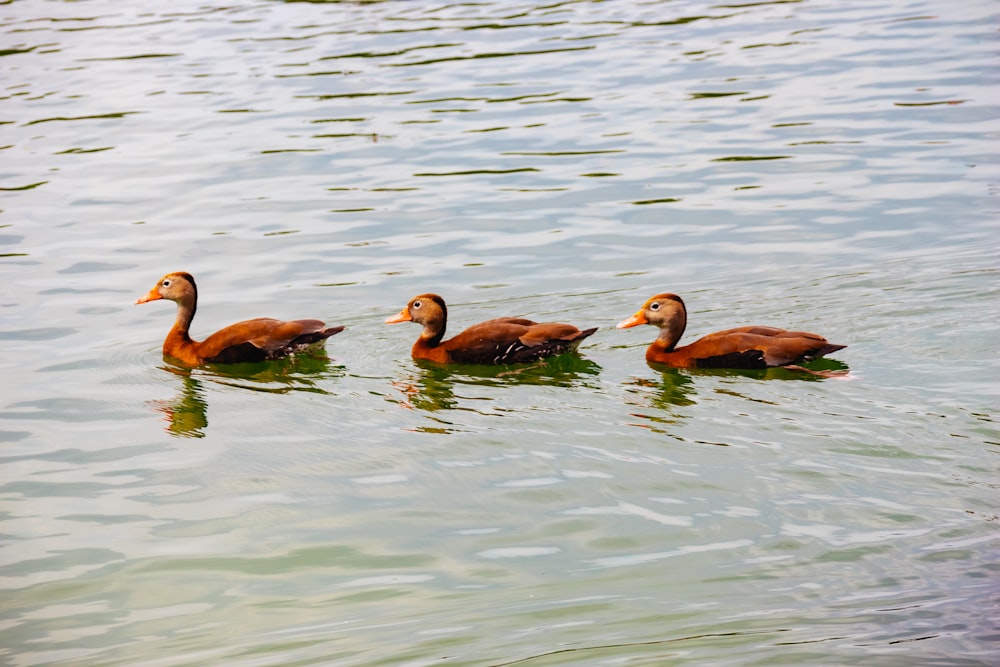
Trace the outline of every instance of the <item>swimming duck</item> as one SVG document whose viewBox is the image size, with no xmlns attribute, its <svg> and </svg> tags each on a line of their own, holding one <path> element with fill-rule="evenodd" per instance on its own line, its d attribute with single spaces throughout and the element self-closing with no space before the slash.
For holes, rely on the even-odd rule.
<svg viewBox="0 0 1000 667">
<path fill-rule="evenodd" d="M 327 338 L 343 330 L 343 326 L 327 328 L 322 321 L 314 319 L 284 321 L 268 318 L 260 318 L 242 321 L 223 328 L 202 341 L 194 341 L 189 334 L 189 327 L 197 309 L 197 288 L 193 277 L 187 272 L 175 272 L 164 275 L 147 294 L 136 300 L 136 304 L 165 299 L 177 303 L 177 317 L 163 344 L 163 354 L 192 367 L 205 363 L 229 363 L 252 362 L 282 358 L 306 349 L 321 346 Z"/>
<path fill-rule="evenodd" d="M 581 331 L 573 325 L 561 323 L 537 323 L 527 319 L 511 317 L 496 318 L 473 325 L 450 339 L 442 341 L 447 323 L 447 308 L 443 298 L 435 294 L 423 294 L 413 298 L 397 315 L 387 318 L 386 323 L 412 321 L 422 325 L 423 331 L 411 349 L 412 357 L 442 363 L 477 364 L 509 364 L 529 362 L 575 350 L 583 339 L 593 334 L 598 329 L 594 328 Z"/>
<path fill-rule="evenodd" d="M 685 346 L 675 347 L 686 329 L 687 313 L 683 300 L 675 294 L 663 293 L 652 297 L 632 316 L 617 324 L 617 328 L 627 328 L 647 323 L 659 327 L 659 336 L 646 350 L 646 361 L 681 368 L 762 368 L 795 364 L 817 358 L 847 347 L 830 343 L 823 337 L 813 333 L 787 330 L 765 326 L 749 326 L 725 330 L 709 334 Z"/>
</svg>

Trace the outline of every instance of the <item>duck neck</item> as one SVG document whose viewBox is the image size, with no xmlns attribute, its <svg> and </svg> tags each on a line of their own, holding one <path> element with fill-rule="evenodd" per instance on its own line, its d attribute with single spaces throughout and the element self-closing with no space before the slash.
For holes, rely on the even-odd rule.
<svg viewBox="0 0 1000 667">
<path fill-rule="evenodd" d="M 420 344 L 425 347 L 431 348 L 436 347 L 441 343 L 446 329 L 447 315 L 443 314 L 440 319 L 436 319 L 425 323 L 420 338 Z"/>
<path fill-rule="evenodd" d="M 678 342 L 682 336 L 686 328 L 686 312 L 682 307 L 676 311 L 672 317 L 666 321 L 660 329 L 656 344 L 666 351 L 673 351 Z"/>
<path fill-rule="evenodd" d="M 177 301 L 177 313 L 175 322 L 168 335 L 168 339 L 179 340 L 183 342 L 192 342 L 189 333 L 189 328 L 195 314 L 197 305 L 195 299 Z"/>
</svg>

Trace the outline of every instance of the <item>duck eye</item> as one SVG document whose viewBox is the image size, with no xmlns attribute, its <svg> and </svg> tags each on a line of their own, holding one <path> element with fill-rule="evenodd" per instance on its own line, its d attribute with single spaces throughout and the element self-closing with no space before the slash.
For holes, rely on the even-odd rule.
<svg viewBox="0 0 1000 667">
<path fill-rule="evenodd" d="M 162 281 L 162 283 L 161 283 L 163 287 L 169 287 L 171 283 L 172 282 L 169 279 Z"/>
<path fill-rule="evenodd" d="M 657 311 L 660 307 L 660 303 L 659 302 L 655 302 L 651 304 L 650 303 L 649 309 L 653 311 Z"/>
<path fill-rule="evenodd" d="M 414 303 L 413 301 L 412 307 L 415 309 L 419 309 L 421 306 L 422 305 L 420 301 L 415 301 Z"/>
</svg>

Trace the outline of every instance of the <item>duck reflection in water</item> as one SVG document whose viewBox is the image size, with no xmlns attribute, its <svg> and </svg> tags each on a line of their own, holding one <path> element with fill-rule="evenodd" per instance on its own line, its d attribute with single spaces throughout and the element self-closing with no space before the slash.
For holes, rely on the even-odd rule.
<svg viewBox="0 0 1000 667">
<path fill-rule="evenodd" d="M 207 403 L 205 399 L 205 390 L 201 382 L 191 374 L 191 370 L 164 365 L 163 369 L 181 378 L 181 391 L 172 399 L 151 400 L 146 402 L 163 415 L 168 423 L 165 431 L 173 436 L 196 438 L 203 438 L 208 425 L 207 414 Z"/>
<path fill-rule="evenodd" d="M 153 408 L 164 415 L 168 423 L 165 430 L 173 436 L 199 438 L 204 437 L 208 424 L 207 412 L 208 404 L 205 381 L 243 390 L 282 394 L 294 391 L 302 391 L 325 394 L 330 393 L 320 385 L 320 380 L 342 376 L 343 368 L 335 365 L 325 354 L 295 356 L 272 362 L 249 363 L 218 365 L 207 365 L 196 369 L 178 365 L 167 365 L 159 367 L 182 380 L 180 390 L 174 398 L 147 401 Z"/>
<path fill-rule="evenodd" d="M 655 378 L 633 378 L 626 382 L 628 392 L 645 398 L 650 406 L 670 411 L 679 406 L 686 406 L 695 404 L 694 396 L 696 392 L 696 388 L 690 375 L 677 369 L 665 368 Z"/>
<path fill-rule="evenodd" d="M 471 391 L 476 387 L 488 388 L 515 385 L 543 385 L 569 387 L 586 385 L 589 380 L 597 377 L 601 370 L 600 366 L 592 361 L 569 353 L 530 364 L 509 366 L 453 365 L 449 366 L 422 360 L 416 360 L 417 371 L 405 380 L 396 380 L 391 383 L 404 397 L 399 403 L 407 408 L 433 412 L 445 410 L 469 410 L 483 412 L 467 403 L 473 401 L 493 400 L 485 396 L 473 396 L 455 392 L 464 387 Z"/>
<path fill-rule="evenodd" d="M 686 415 L 684 411 L 678 409 L 698 403 L 696 379 L 701 378 L 750 378 L 759 380 L 778 381 L 786 380 L 816 382 L 831 377 L 844 377 L 848 370 L 847 364 L 831 359 L 820 359 L 809 363 L 809 372 L 804 373 L 798 368 L 776 367 L 761 369 L 679 369 L 656 363 L 648 363 L 649 367 L 658 373 L 652 378 L 633 378 L 626 382 L 628 393 L 637 398 L 627 402 L 642 408 L 652 408 L 660 414 L 629 413 L 633 416 L 648 421 L 637 425 L 657 431 L 663 431 L 662 425 L 679 423 Z M 751 400 L 758 400 L 742 394 L 735 390 L 715 387 L 713 391 Z"/>
</svg>

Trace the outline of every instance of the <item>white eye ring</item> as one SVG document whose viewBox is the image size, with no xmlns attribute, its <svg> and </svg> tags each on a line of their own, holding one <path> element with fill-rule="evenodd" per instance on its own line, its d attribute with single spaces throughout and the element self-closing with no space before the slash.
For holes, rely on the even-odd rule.
<svg viewBox="0 0 1000 667">
<path fill-rule="evenodd" d="M 412 305 L 413 308 L 415 309 L 419 309 L 421 306 L 422 305 L 420 301 L 415 301 Z"/>
<path fill-rule="evenodd" d="M 165 280 L 161 283 L 163 287 L 169 287 L 171 283 L 172 282 L 168 279 L 166 280 Z"/>
<path fill-rule="evenodd" d="M 655 302 L 651 304 L 650 303 L 649 309 L 653 311 L 659 310 L 660 306 L 660 302 Z"/>
</svg>

